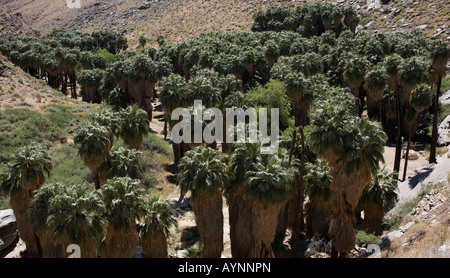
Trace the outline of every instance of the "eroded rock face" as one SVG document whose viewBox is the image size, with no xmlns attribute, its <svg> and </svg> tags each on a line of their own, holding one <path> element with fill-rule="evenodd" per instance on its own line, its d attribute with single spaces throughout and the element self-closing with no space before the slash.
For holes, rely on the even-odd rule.
<svg viewBox="0 0 450 278">
<path fill-rule="evenodd" d="M 7 248 L 17 239 L 18 235 L 18 231 L 15 217 L 12 209 L 7 209 L 9 210 L 4 210 L 0 211 L 0 254 Z"/>
</svg>

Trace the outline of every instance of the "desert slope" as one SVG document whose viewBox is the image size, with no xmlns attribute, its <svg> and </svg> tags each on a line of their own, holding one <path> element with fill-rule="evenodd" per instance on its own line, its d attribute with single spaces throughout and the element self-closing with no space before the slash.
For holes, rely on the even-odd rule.
<svg viewBox="0 0 450 278">
<path fill-rule="evenodd" d="M 112 0 L 108 1 L 88 0 L 80 0 L 81 9 L 71 9 L 67 7 L 66 1 L 44 0 L 0 0 L 0 6 L 9 9 L 11 14 L 20 14 L 25 25 L 44 34 L 49 32 L 54 28 L 64 27 L 74 30 L 89 31 L 101 29 L 112 29 L 126 35 L 130 41 L 130 46 L 134 48 L 140 35 L 144 35 L 150 39 L 150 43 L 155 43 L 158 35 L 166 36 L 170 42 L 178 42 L 205 32 L 243 30 L 250 31 L 253 13 L 258 10 L 263 10 L 272 5 L 280 5 L 293 7 L 308 2 L 316 2 L 311 0 L 294 1 L 272 0 L 230 0 L 226 1 L 214 0 L 203 1 L 199 0 Z M 450 20 L 448 16 L 450 5 L 438 0 L 426 1 L 401 0 L 387 1 L 381 1 L 388 4 L 380 4 L 379 0 L 357 0 L 349 1 L 335 0 L 330 2 L 351 5 L 357 10 L 361 18 L 359 30 L 389 32 L 421 28 L 429 37 L 450 38 Z M 8 30 L 1 30 L 0 35 L 9 34 Z"/>
</svg>

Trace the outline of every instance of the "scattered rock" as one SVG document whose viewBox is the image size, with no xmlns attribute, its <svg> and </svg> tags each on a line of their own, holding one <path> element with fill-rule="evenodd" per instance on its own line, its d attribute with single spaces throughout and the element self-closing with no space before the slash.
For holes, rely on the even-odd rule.
<svg viewBox="0 0 450 278">
<path fill-rule="evenodd" d="M 146 2 L 137 8 L 140 10 L 142 10 L 149 9 L 151 6 L 151 4 L 147 2 Z"/>
<path fill-rule="evenodd" d="M 440 146 L 446 146 L 450 144 L 450 115 L 448 115 L 440 125 L 438 128 L 438 136 L 437 145 Z"/>
<path fill-rule="evenodd" d="M 317 241 L 312 241 L 312 242 L 308 244 L 307 250 L 305 251 L 304 256 L 307 258 L 329 258 L 329 254 L 331 253 L 331 241 L 327 242 L 324 239 Z"/>
<path fill-rule="evenodd" d="M 423 30 L 427 28 L 428 26 L 428 24 L 423 24 L 425 25 L 420 25 L 416 27 L 416 29 Z"/>
<path fill-rule="evenodd" d="M 380 0 L 367 0 L 367 4 L 368 6 L 366 10 L 367 12 L 377 8 L 380 8 L 381 2 L 380 4 Z"/>
<path fill-rule="evenodd" d="M 380 245 L 380 249 L 383 249 L 389 246 L 392 241 L 396 238 L 401 237 L 403 234 L 403 232 L 398 231 L 400 230 L 395 230 L 395 231 L 388 233 L 385 237 L 384 236 Z"/>
<path fill-rule="evenodd" d="M 448 190 L 448 186 L 444 186 L 441 190 L 437 191 L 433 190 L 423 198 L 413 210 L 410 214 L 411 216 L 416 217 L 415 220 L 422 219 L 432 219 L 436 218 L 436 214 L 431 214 L 429 213 L 447 202 L 447 197 L 440 192 L 445 192 Z M 434 224 L 432 220 L 430 224 Z"/>
<path fill-rule="evenodd" d="M 403 226 L 400 227 L 399 230 L 401 233 L 404 233 L 415 223 L 411 221 L 412 222 L 409 222 Z"/>
<path fill-rule="evenodd" d="M 448 91 L 442 95 L 439 99 L 440 103 L 446 105 L 450 105 L 450 90 Z"/>
<path fill-rule="evenodd" d="M 0 211 L 0 252 L 11 246 L 11 245 L 18 237 L 18 232 L 16 220 L 12 209 L 7 209 L 9 210 L 4 210 Z"/>
<path fill-rule="evenodd" d="M 445 253 L 449 251 L 450 251 L 450 245 L 445 244 L 441 246 L 438 248 L 439 253 L 440 252 L 441 253 Z"/>
<path fill-rule="evenodd" d="M 418 160 L 419 158 L 419 153 L 418 153 L 415 151 L 410 150 L 408 154 L 408 159 L 411 160 Z"/>
</svg>

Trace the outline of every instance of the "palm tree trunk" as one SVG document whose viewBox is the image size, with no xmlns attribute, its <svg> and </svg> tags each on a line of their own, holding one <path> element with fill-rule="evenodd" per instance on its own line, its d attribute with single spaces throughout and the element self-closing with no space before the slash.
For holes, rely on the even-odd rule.
<svg viewBox="0 0 450 278">
<path fill-rule="evenodd" d="M 164 127 L 163 131 L 164 135 L 164 140 L 168 139 L 167 138 L 168 133 L 167 128 L 167 119 L 168 118 L 164 117 Z"/>
<path fill-rule="evenodd" d="M 67 76 L 68 75 L 64 74 L 61 76 L 62 82 L 62 88 L 61 90 L 64 95 L 67 95 Z"/>
<path fill-rule="evenodd" d="M 356 116 L 360 117 L 360 106 L 359 91 L 359 87 L 355 86 L 355 112 Z"/>
<path fill-rule="evenodd" d="M 179 162 L 181 158 L 181 145 L 177 143 L 173 143 L 172 141 L 172 147 L 174 155 L 174 164 L 177 165 L 178 165 Z"/>
<path fill-rule="evenodd" d="M 308 235 L 313 236 L 317 236 L 321 238 L 326 237 L 324 238 L 328 238 L 329 220 L 333 210 L 333 208 L 330 201 L 325 201 L 322 197 L 318 196 L 320 197 L 315 197 L 311 198 L 305 207 L 306 215 L 305 214 L 306 222 L 306 228 Z"/>
<path fill-rule="evenodd" d="M 95 189 L 98 190 L 100 189 L 100 178 L 98 168 L 97 169 L 93 169 L 92 172 L 94 181 Z"/>
<path fill-rule="evenodd" d="M 226 142 L 227 134 L 226 124 L 224 124 L 222 128 L 223 136 L 223 141 L 221 145 L 222 149 L 222 153 L 229 153 L 231 144 Z M 227 114 L 223 112 L 224 118 L 224 122 Z M 225 110 L 224 108 L 222 111 Z"/>
<path fill-rule="evenodd" d="M 332 201 L 333 210 L 329 230 L 329 234 L 332 239 L 335 251 L 340 253 L 341 257 L 345 257 L 345 253 L 353 249 L 355 245 L 356 239 L 354 228 L 356 221 L 355 214 L 355 210 L 359 202 L 361 196 L 366 185 L 371 179 L 370 169 L 362 164 L 361 169 L 347 176 L 345 163 L 337 161 L 334 165 L 330 165 L 330 174 L 333 178 L 330 187 L 332 194 L 331 203 Z"/>
<path fill-rule="evenodd" d="M 395 172 L 395 179 L 398 179 L 398 177 L 400 170 L 401 151 L 402 149 L 402 138 L 401 134 L 402 128 L 402 123 L 401 119 L 402 117 L 400 100 L 398 91 L 397 93 L 396 91 L 395 95 L 397 107 L 397 128 L 396 147 L 394 161 L 394 167 L 393 171 Z"/>
<path fill-rule="evenodd" d="M 432 135 L 430 153 L 429 163 L 436 163 L 436 155 L 437 139 L 438 133 L 437 135 L 438 116 L 439 102 L 442 79 L 442 75 L 441 77 L 440 75 L 437 83 L 436 98 L 435 97 L 434 112 L 433 118 Z"/>
<path fill-rule="evenodd" d="M 381 235 L 382 231 L 382 220 L 384 216 L 384 212 L 381 208 L 380 210 L 377 205 L 372 203 L 365 206 L 364 211 L 364 228 L 368 233 L 372 233 L 376 235 Z"/>
<path fill-rule="evenodd" d="M 251 207 L 250 203 L 246 200 L 244 200 L 244 193 L 246 190 L 247 186 L 243 185 L 238 191 L 231 194 L 227 196 L 227 201 L 229 209 L 230 240 L 231 242 L 231 253 L 233 258 L 248 258 L 248 253 L 250 248 L 251 236 Z"/>
<path fill-rule="evenodd" d="M 378 108 L 378 119 L 381 124 L 382 122 L 382 100 L 378 100 L 377 104 Z"/>
<path fill-rule="evenodd" d="M 203 243 L 202 258 L 220 258 L 223 250 L 223 222 L 222 199 L 221 191 L 216 190 L 212 195 L 205 191 L 197 193 L 200 195 L 196 197 L 195 201 L 191 199 L 191 202 L 199 232 Z"/>
<path fill-rule="evenodd" d="M 305 141 L 303 129 L 303 126 L 300 126 L 300 137 L 302 149 L 301 154 L 300 174 L 299 187 L 298 198 L 298 202 L 296 202 L 295 212 L 294 225 L 292 236 L 292 241 L 293 245 L 292 256 L 296 258 L 298 251 L 298 242 L 301 233 L 304 229 L 303 211 L 304 193 L 304 189 L 303 178 L 305 174 L 305 153 L 304 155 L 305 147 Z"/>
<path fill-rule="evenodd" d="M 413 135 L 414 128 L 417 121 L 418 113 L 416 112 L 414 116 L 413 124 L 412 125 L 410 129 L 406 151 L 404 169 L 403 176 L 402 180 L 405 181 L 406 179 L 406 177 L 407 169 L 409 152 L 410 148 L 411 138 Z"/>
<path fill-rule="evenodd" d="M 289 155 L 288 166 L 289 168 L 291 165 L 291 163 L 294 150 L 296 142 L 297 129 L 295 127 L 294 129 L 292 139 L 290 151 Z"/>
<path fill-rule="evenodd" d="M 272 244 L 275 237 L 278 218 L 279 213 L 282 206 L 278 204 L 274 205 L 264 208 L 258 201 L 252 200 L 252 208 L 251 231 L 252 239 L 251 237 L 250 247 L 249 251 L 248 258 L 274 258 L 275 256 L 272 248 Z"/>
<path fill-rule="evenodd" d="M 28 256 L 32 258 L 38 258 L 42 255 L 38 237 L 37 236 L 34 228 L 31 224 L 30 216 L 28 211 L 28 207 L 30 200 L 28 193 L 22 189 L 21 189 L 10 196 L 10 205 L 13 210 L 16 219 L 17 225 L 21 239 L 25 242 L 26 248 L 28 252 Z"/>
<path fill-rule="evenodd" d="M 161 227 L 155 227 L 156 232 L 155 236 L 151 231 L 142 239 L 142 258 L 168 258 L 168 248 L 167 239 Z M 153 227 L 149 227 L 150 230 L 153 230 Z M 151 225 L 156 225 L 155 223 Z"/>
<path fill-rule="evenodd" d="M 45 258 L 65 258 L 67 257 L 64 249 L 61 243 L 57 242 L 52 238 L 51 234 L 47 231 L 37 231 L 38 236 L 40 241 L 40 245 L 42 246 L 42 257 Z"/>
<path fill-rule="evenodd" d="M 132 258 L 135 249 L 139 241 L 135 225 L 131 225 L 131 229 L 127 232 L 114 230 L 116 229 L 109 224 L 107 228 L 107 233 L 105 239 L 105 245 L 101 253 L 103 258 Z"/>
</svg>

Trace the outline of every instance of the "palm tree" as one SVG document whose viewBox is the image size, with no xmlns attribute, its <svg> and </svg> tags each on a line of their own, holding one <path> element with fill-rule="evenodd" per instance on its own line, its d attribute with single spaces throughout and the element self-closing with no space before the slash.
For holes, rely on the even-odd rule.
<svg viewBox="0 0 450 278">
<path fill-rule="evenodd" d="M 164 132 L 165 139 L 167 136 L 167 124 L 171 131 L 176 122 L 171 120 L 171 115 L 173 111 L 177 108 L 185 107 L 187 104 L 187 98 L 185 89 L 186 83 L 184 78 L 176 74 L 172 74 L 165 78 L 160 89 L 160 94 L 159 99 L 164 110 L 164 119 L 165 121 Z M 172 143 L 172 146 L 174 154 L 174 163 L 177 164 L 181 158 L 181 153 L 180 144 Z"/>
<path fill-rule="evenodd" d="M 300 155 L 301 164 L 300 168 L 301 176 L 299 179 L 299 185 L 298 192 L 295 193 L 288 202 L 288 206 L 291 213 L 290 213 L 294 220 L 293 235 L 294 243 L 297 239 L 304 227 L 303 216 L 303 200 L 304 192 L 303 180 L 305 160 L 304 159 L 304 138 L 303 127 L 309 123 L 308 114 L 310 106 L 314 98 L 314 90 L 311 89 L 309 85 L 310 84 L 309 79 L 305 79 L 301 73 L 295 72 L 287 74 L 284 80 L 286 86 L 288 98 L 291 100 L 295 119 L 295 126 L 300 128 L 300 142 L 302 146 L 302 151 Z M 297 133 L 296 128 L 293 133 L 292 142 L 293 147 L 295 144 Z M 294 256 L 296 253 L 296 248 L 294 248 Z"/>
<path fill-rule="evenodd" d="M 32 145 L 23 147 L 18 150 L 17 154 L 14 154 L 11 159 L 11 165 L 13 169 L 17 169 L 20 173 L 20 185 L 27 193 L 31 197 L 32 192 L 41 186 L 45 181 L 45 173 L 49 177 L 52 166 L 51 159 L 46 150 L 42 145 Z"/>
<path fill-rule="evenodd" d="M 34 228 L 31 224 L 28 208 L 32 196 L 32 192 L 40 187 L 45 181 L 45 174 L 49 175 L 52 168 L 51 160 L 46 151 L 41 145 L 31 145 L 20 148 L 11 158 L 10 162 L 5 165 L 5 172 L 0 175 L 1 191 L 10 196 L 10 205 L 14 212 L 16 218 L 20 236 L 25 243 L 30 257 L 41 257 L 40 245 Z"/>
<path fill-rule="evenodd" d="M 384 167 L 378 170 L 373 176 L 371 180 L 367 185 L 361 197 L 360 202 L 361 207 L 364 211 L 364 229 L 368 232 L 376 235 L 380 235 L 382 231 L 382 220 L 386 209 L 397 201 L 397 195 L 396 191 L 397 187 L 397 182 L 395 172 L 390 172 Z"/>
<path fill-rule="evenodd" d="M 250 171 L 246 172 L 244 183 L 249 185 L 244 197 L 250 204 L 252 211 L 250 248 L 248 251 L 248 258 L 271 258 L 275 257 L 272 246 L 275 237 L 278 219 L 282 206 L 287 203 L 288 198 L 293 191 L 293 184 L 295 184 L 295 168 L 288 168 L 282 167 L 280 158 L 276 156 L 266 156 L 256 163 Z"/>
<path fill-rule="evenodd" d="M 177 225 L 177 221 L 174 217 L 174 210 L 169 201 L 164 201 L 157 197 L 149 195 L 144 203 L 145 214 L 142 220 L 143 225 L 140 225 L 138 230 L 142 246 L 142 258 L 168 258 L 168 248 L 167 239 L 170 233 L 170 228 Z"/>
<path fill-rule="evenodd" d="M 359 116 L 362 111 L 360 111 L 360 96 L 359 94 L 360 88 L 369 65 L 369 63 L 364 57 L 352 57 L 347 61 L 346 66 L 344 72 L 344 77 L 350 84 L 353 87 L 355 95 L 355 113 Z"/>
<path fill-rule="evenodd" d="M 305 176 L 305 195 L 309 196 L 309 201 L 306 206 L 306 222 L 307 232 L 310 234 L 326 237 L 328 236 L 329 222 L 333 209 L 330 202 L 331 194 L 330 186 L 332 179 L 329 173 L 329 168 L 326 162 L 318 158 L 315 163 L 307 163 L 306 170 L 307 168 L 307 173 Z"/>
<path fill-rule="evenodd" d="M 142 145 L 143 141 L 143 137 L 148 135 L 149 131 L 149 122 L 147 112 L 139 108 L 135 105 L 126 108 L 120 111 L 120 116 L 122 120 L 121 136 L 124 140 L 125 145 L 129 148 L 138 150 Z"/>
<path fill-rule="evenodd" d="M 102 244 L 101 251 L 102 258 L 131 258 L 137 245 L 139 240 L 136 226 L 138 218 L 143 215 L 144 211 L 142 205 L 143 191 L 140 187 L 141 185 L 139 180 L 132 179 L 128 177 L 122 178 L 112 178 L 101 188 L 100 195 L 106 207 L 106 212 L 104 216 L 107 222 L 106 227 L 106 235 Z"/>
<path fill-rule="evenodd" d="M 109 156 L 105 160 L 99 167 L 99 173 L 100 181 L 103 185 L 109 179 L 116 177 L 129 177 L 133 179 L 141 179 L 143 176 L 143 170 L 140 164 L 140 160 L 141 152 L 133 149 L 128 149 L 121 146 L 119 147 L 113 147 L 111 150 Z"/>
<path fill-rule="evenodd" d="M 152 118 L 152 112 L 153 108 L 152 104 L 153 92 L 157 82 L 157 66 L 155 62 L 149 57 L 145 55 L 137 55 L 132 61 L 130 65 L 130 70 L 128 73 L 128 88 L 129 86 L 128 94 L 131 104 L 136 104 L 142 109 L 147 112 L 148 119 L 151 120 Z"/>
<path fill-rule="evenodd" d="M 79 150 L 78 152 L 81 157 L 86 165 L 92 171 L 95 186 L 96 190 L 100 188 L 99 168 L 105 159 L 109 154 L 112 144 L 110 134 L 110 130 L 103 126 L 97 125 L 99 124 L 89 123 L 82 127 L 78 133 L 74 138 L 74 142 L 79 145 Z"/>
<path fill-rule="evenodd" d="M 246 143 L 248 144 L 234 144 L 229 164 L 230 178 L 230 183 L 225 187 L 224 194 L 226 198 L 229 210 L 230 235 L 231 243 L 231 253 L 233 258 L 247 258 L 249 254 L 251 238 L 251 226 L 250 226 L 252 215 L 251 204 L 246 200 L 244 196 L 250 184 L 245 183 L 245 173 L 252 169 L 252 168 L 261 158 L 259 145 L 255 144 Z"/>
<path fill-rule="evenodd" d="M 95 123 L 108 129 L 108 130 L 110 134 L 110 142 L 112 146 L 114 143 L 114 137 L 118 138 L 120 136 L 122 127 L 121 124 L 121 120 L 119 117 L 118 113 L 116 113 L 110 109 L 106 108 L 102 108 L 98 113 L 90 113 L 89 116 L 90 120 Z"/>
<path fill-rule="evenodd" d="M 197 147 L 196 149 L 186 152 L 179 165 L 180 172 L 177 177 L 181 187 L 181 194 L 184 195 L 189 191 L 191 192 L 191 203 L 196 219 L 197 224 L 204 246 L 202 253 L 203 258 L 220 257 L 223 249 L 223 223 L 222 200 L 221 190 L 227 185 L 228 181 L 227 165 L 223 162 L 224 158 L 221 152 L 207 147 Z"/>
<path fill-rule="evenodd" d="M 203 105 L 207 108 L 214 107 L 215 105 L 220 103 L 221 99 L 221 93 L 214 83 L 210 76 L 204 76 L 200 74 L 192 77 L 187 85 L 186 90 L 187 102 L 189 105 L 193 105 L 195 100 L 201 100 Z"/>
<path fill-rule="evenodd" d="M 402 58 L 398 54 L 394 54 L 387 57 L 384 62 L 384 66 L 389 77 L 387 83 L 391 91 L 394 93 L 396 102 L 397 131 L 396 140 L 396 148 L 394 160 L 394 167 L 393 172 L 397 174 L 400 170 L 400 165 L 402 146 L 402 112 L 400 91 L 398 78 L 398 74 L 399 66 L 402 62 Z"/>
<path fill-rule="evenodd" d="M 430 107 L 432 103 L 432 99 L 431 90 L 430 86 L 423 84 L 421 84 L 413 90 L 410 97 L 409 104 L 415 111 L 411 127 L 408 133 L 408 140 L 405 157 L 405 161 L 403 177 L 403 181 L 405 181 L 406 177 L 408 158 L 411 140 L 415 133 L 418 115 Z"/>
<path fill-rule="evenodd" d="M 91 103 L 101 103 L 102 100 L 99 91 L 100 83 L 103 77 L 103 70 L 97 69 L 91 70 L 82 70 L 79 75 L 78 80 L 81 86 L 81 93 L 83 101 Z"/>
<path fill-rule="evenodd" d="M 354 9 L 350 6 L 346 6 L 343 10 L 344 18 L 344 24 L 350 29 L 352 33 L 355 33 L 357 25 L 359 21 L 359 18 Z"/>
<path fill-rule="evenodd" d="M 103 203 L 96 191 L 92 191 L 87 184 L 79 185 L 67 185 L 60 183 L 46 184 L 38 190 L 33 198 L 31 210 L 34 222 L 43 230 L 47 242 L 53 240 L 57 248 L 63 248 L 63 253 L 70 244 L 76 244 L 80 246 L 81 258 L 96 258 L 98 246 L 103 236 L 104 227 L 102 217 L 105 208 Z M 62 253 L 56 253 L 58 256 Z"/>
<path fill-rule="evenodd" d="M 293 72 L 288 74 L 283 80 L 285 84 L 287 90 L 287 94 L 292 103 L 293 111 L 295 119 L 295 126 L 305 126 L 308 122 L 308 110 L 313 100 L 314 96 L 312 90 L 308 90 L 308 79 L 305 79 L 301 73 Z"/>
<path fill-rule="evenodd" d="M 329 233 L 332 239 L 333 247 L 332 258 L 340 252 L 341 257 L 345 257 L 347 252 L 354 248 L 355 242 L 355 235 L 353 227 L 355 222 L 355 210 L 364 188 L 371 178 L 371 172 L 379 167 L 379 161 L 383 161 L 383 152 L 387 136 L 383 131 L 379 123 L 370 121 L 365 117 L 360 118 L 352 116 L 345 105 L 347 96 L 337 94 L 333 97 L 329 97 L 316 103 L 316 106 L 311 115 L 315 129 L 309 136 L 309 144 L 314 152 L 328 163 L 332 180 L 330 187 L 332 194 L 333 213 L 331 219 Z"/>
<path fill-rule="evenodd" d="M 139 43 L 142 48 L 143 49 L 144 49 L 147 42 L 147 38 L 143 35 L 142 34 L 139 38 Z"/>
<path fill-rule="evenodd" d="M 376 66 L 367 72 L 364 78 L 365 82 L 364 86 L 368 93 L 368 110 L 370 116 L 371 112 L 369 106 L 372 100 L 377 103 L 378 121 L 382 123 L 382 99 L 386 84 L 389 78 L 384 68 Z"/>
<path fill-rule="evenodd" d="M 410 96 L 413 89 L 419 84 L 426 81 L 427 75 L 427 61 L 425 57 L 413 56 L 413 57 L 403 60 L 399 66 L 398 73 L 398 77 L 399 83 L 403 88 L 401 96 L 401 101 L 403 112 L 405 112 L 407 107 L 409 103 Z"/>
<path fill-rule="evenodd" d="M 75 99 L 77 98 L 76 87 L 77 81 L 77 77 L 76 73 L 75 68 L 78 63 L 80 52 L 76 49 L 71 49 L 67 50 L 63 58 L 63 64 L 65 67 L 65 73 L 68 77 L 70 82 L 71 88 L 71 97 Z"/>
<path fill-rule="evenodd" d="M 165 119 L 169 124 L 169 128 L 171 129 L 174 123 L 170 119 L 171 115 L 174 109 L 186 106 L 187 101 L 185 88 L 186 84 L 185 79 L 176 74 L 172 74 L 163 80 L 162 85 L 160 89 L 160 94 L 159 99 L 164 109 L 164 113 Z"/>
<path fill-rule="evenodd" d="M 50 184 L 46 184 L 34 192 L 30 204 L 30 219 L 34 227 L 39 238 L 40 244 L 42 248 L 42 258 L 65 258 L 66 256 L 63 246 L 59 243 L 55 244 L 55 241 L 52 236 L 53 231 L 51 229 L 47 224 L 47 217 L 52 213 L 50 210 L 50 200 L 62 192 L 62 188 L 64 185 L 57 183 L 52 183 Z"/>
<path fill-rule="evenodd" d="M 269 40 L 265 42 L 264 47 L 264 54 L 267 61 L 270 66 L 274 65 L 280 55 L 280 48 L 278 44 L 273 40 Z"/>
<path fill-rule="evenodd" d="M 450 57 L 450 48 L 448 47 L 448 43 L 442 40 L 438 40 L 432 44 L 430 54 L 432 61 L 432 69 L 434 70 L 433 79 L 433 83 L 437 85 L 434 107 L 434 111 L 432 131 L 432 137 L 430 153 L 429 163 L 436 163 L 436 153 L 437 137 L 438 113 L 440 93 L 442 80 L 447 63 L 447 62 Z"/>
</svg>

